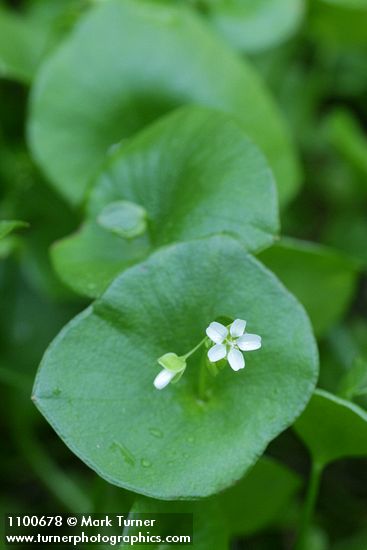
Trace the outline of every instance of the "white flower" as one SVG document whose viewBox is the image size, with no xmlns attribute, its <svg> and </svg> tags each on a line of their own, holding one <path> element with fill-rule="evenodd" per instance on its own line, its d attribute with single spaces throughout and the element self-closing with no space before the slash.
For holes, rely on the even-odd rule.
<svg viewBox="0 0 367 550">
<path fill-rule="evenodd" d="M 163 368 L 158 374 L 155 378 L 153 383 L 156 389 L 160 390 L 164 388 L 175 378 L 177 382 L 184 372 L 186 368 L 186 357 L 184 356 L 181 357 L 174 353 L 170 352 L 160 357 L 157 361 Z"/>
<path fill-rule="evenodd" d="M 166 387 L 176 375 L 176 373 L 164 368 L 164 369 L 160 371 L 154 380 L 154 385 L 156 389 L 160 390 Z"/>
<path fill-rule="evenodd" d="M 241 351 L 252 351 L 261 348 L 261 337 L 255 334 L 245 333 L 246 321 L 241 319 L 237 319 L 230 325 L 229 329 L 223 325 L 217 322 L 212 322 L 206 330 L 206 334 L 215 345 L 208 350 L 208 357 L 211 362 L 216 362 L 227 357 L 230 366 L 235 372 L 245 367 L 245 362 L 244 357 Z"/>
</svg>

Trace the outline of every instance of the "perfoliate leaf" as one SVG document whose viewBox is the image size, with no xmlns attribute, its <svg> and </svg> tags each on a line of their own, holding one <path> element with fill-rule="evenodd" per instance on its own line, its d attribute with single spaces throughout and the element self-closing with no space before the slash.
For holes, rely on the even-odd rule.
<svg viewBox="0 0 367 550">
<path fill-rule="evenodd" d="M 30 143 L 35 156 L 54 185 L 72 203 L 81 203 L 91 178 L 95 176 L 111 146 L 130 136 L 156 118 L 181 105 L 191 103 L 209 106 L 235 115 L 245 132 L 262 149 L 275 173 L 281 202 L 285 202 L 294 195 L 299 183 L 297 165 L 287 132 L 274 104 L 251 67 L 246 61 L 238 57 L 210 32 L 204 22 L 185 6 L 164 5 L 152 2 L 129 0 L 113 0 L 100 4 L 90 11 L 54 54 L 43 65 L 33 89 L 29 130 Z"/>
<path fill-rule="evenodd" d="M 292 423 L 304 408 L 314 388 L 317 376 L 317 350 L 308 319 L 303 309 L 270 272 L 244 251 L 242 246 L 229 237 L 215 237 L 168 246 L 155 253 L 146 261 L 127 270 L 118 277 L 102 297 L 65 327 L 46 352 L 35 383 L 34 398 L 36 404 L 65 442 L 78 456 L 108 481 L 137 492 L 163 499 L 189 499 L 211 495 L 233 484 L 253 465 L 271 440 Z M 203 389 L 200 367 L 207 352 L 204 346 L 188 359 L 186 371 L 178 383 L 157 391 L 153 385 L 157 370 L 157 358 L 170 351 L 182 355 L 193 349 L 203 337 L 210 322 L 223 317 L 246 319 L 248 330 L 262 336 L 262 349 L 246 354 L 246 368 L 236 373 L 227 365 L 215 378 L 208 375 Z"/>
<path fill-rule="evenodd" d="M 254 251 L 270 245 L 279 229 L 276 194 L 272 175 L 263 156 L 249 140 L 233 117 L 204 108 L 184 107 L 160 120 L 117 149 L 99 176 L 90 192 L 87 210 L 87 221 L 80 231 L 56 244 L 52 251 L 54 265 L 62 280 L 77 292 L 93 297 L 97 297 L 120 272 L 154 250 L 171 242 L 186 241 L 218 234 L 229 234 L 239 240 L 246 250 Z M 132 203 L 147 214 L 147 231 L 141 237 L 126 241 L 101 228 L 99 222 L 101 213 L 112 204 L 119 204 Z"/>
<path fill-rule="evenodd" d="M 291 36 L 297 29 L 301 22 L 304 11 L 304 0 L 256 0 L 220 0 L 215 2 L 208 1 L 207 5 L 208 19 L 215 29 L 226 38 L 231 45 L 240 50 L 247 52 L 255 53 L 277 45 Z"/>
</svg>

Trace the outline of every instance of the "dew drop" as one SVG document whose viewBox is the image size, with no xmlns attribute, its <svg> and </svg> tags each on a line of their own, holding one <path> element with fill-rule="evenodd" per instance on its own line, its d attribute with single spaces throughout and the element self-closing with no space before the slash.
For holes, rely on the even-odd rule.
<svg viewBox="0 0 367 550">
<path fill-rule="evenodd" d="M 142 460 L 141 458 L 141 465 L 146 468 L 149 468 L 151 466 L 151 462 L 148 460 L 143 458 Z"/>
</svg>

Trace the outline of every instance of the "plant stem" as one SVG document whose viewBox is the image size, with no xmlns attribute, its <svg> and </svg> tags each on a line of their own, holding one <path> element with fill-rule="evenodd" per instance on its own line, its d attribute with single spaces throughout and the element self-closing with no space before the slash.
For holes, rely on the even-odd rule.
<svg viewBox="0 0 367 550">
<path fill-rule="evenodd" d="M 322 463 L 312 460 L 311 472 L 305 501 L 302 513 L 301 523 L 297 541 L 295 546 L 295 550 L 306 550 L 307 540 L 307 536 L 314 513 L 315 506 L 319 490 L 321 478 L 324 467 Z"/>
<path fill-rule="evenodd" d="M 207 338 L 208 337 L 204 337 L 195 347 L 183 356 L 181 357 L 185 360 L 196 352 L 204 343 Z"/>
</svg>

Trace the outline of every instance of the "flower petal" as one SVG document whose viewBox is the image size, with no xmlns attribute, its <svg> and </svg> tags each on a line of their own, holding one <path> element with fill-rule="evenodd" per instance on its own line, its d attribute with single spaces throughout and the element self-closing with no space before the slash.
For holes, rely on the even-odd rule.
<svg viewBox="0 0 367 550">
<path fill-rule="evenodd" d="M 231 324 L 230 329 L 230 333 L 232 337 L 236 338 L 242 336 L 244 333 L 246 325 L 246 321 L 245 321 L 241 319 L 237 319 Z"/>
<path fill-rule="evenodd" d="M 245 333 L 244 335 L 239 338 L 236 342 L 237 346 L 243 351 L 251 351 L 256 350 L 260 348 L 262 344 L 260 336 L 255 334 Z"/>
<path fill-rule="evenodd" d="M 244 368 L 245 366 L 245 362 L 244 358 L 242 354 L 238 349 L 232 348 L 229 353 L 228 356 L 228 361 L 231 367 L 234 371 L 237 371 Z"/>
<path fill-rule="evenodd" d="M 217 344 L 213 346 L 213 347 L 209 349 L 208 353 L 208 357 L 211 362 L 216 362 L 226 357 L 227 352 L 226 347 L 225 345 L 221 344 Z"/>
<path fill-rule="evenodd" d="M 170 371 L 166 369 L 162 369 L 156 377 L 154 381 L 154 385 L 156 389 L 160 390 L 166 387 L 176 375 L 177 373 Z"/>
<path fill-rule="evenodd" d="M 207 336 L 216 344 L 221 344 L 226 337 L 228 333 L 228 329 L 223 325 L 217 322 L 211 322 L 206 331 Z"/>
</svg>

